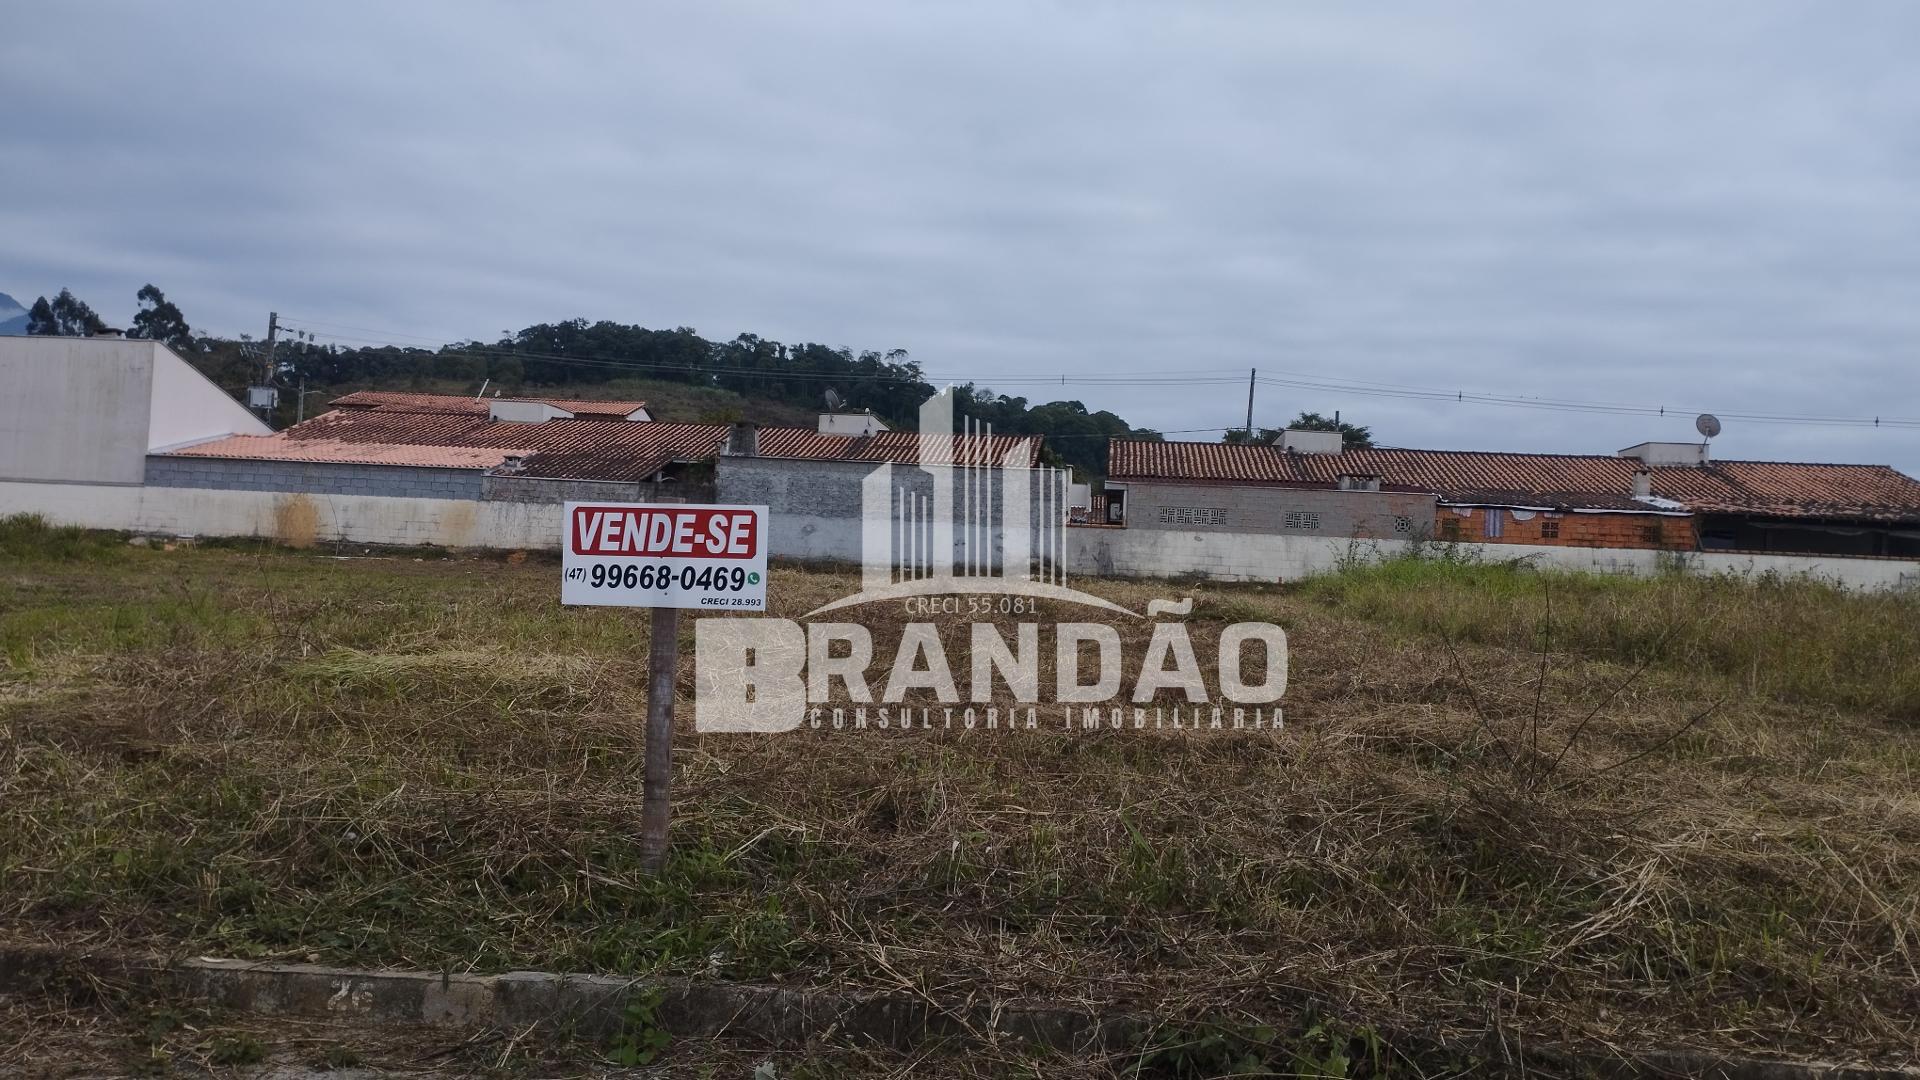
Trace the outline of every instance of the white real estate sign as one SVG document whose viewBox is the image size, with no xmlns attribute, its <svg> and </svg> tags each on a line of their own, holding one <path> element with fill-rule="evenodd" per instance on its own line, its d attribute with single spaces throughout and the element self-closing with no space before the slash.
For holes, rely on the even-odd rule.
<svg viewBox="0 0 1920 1080">
<path fill-rule="evenodd" d="M 576 605 L 661 607 L 735 611 L 765 611 L 766 599 L 768 509 L 763 506 L 567 502 L 564 506 L 562 604 Z"/>
</svg>

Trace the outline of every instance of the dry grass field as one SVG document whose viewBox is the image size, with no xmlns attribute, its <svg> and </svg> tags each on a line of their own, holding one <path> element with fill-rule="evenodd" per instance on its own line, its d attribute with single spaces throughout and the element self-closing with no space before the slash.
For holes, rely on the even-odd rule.
<svg viewBox="0 0 1920 1080">
<path fill-rule="evenodd" d="M 645 612 L 560 608 L 554 562 L 387 552 L 295 553 L 242 547 L 150 549 L 13 520 L 0 539 L 0 940 L 462 971 L 526 968 L 694 976 L 1149 1010 L 1170 1019 L 1169 1036 L 1126 1065 L 1151 1075 L 1201 1075 L 1255 1064 L 1299 1072 L 1376 1074 L 1406 1046 L 1399 1073 L 1499 1057 L 1514 1045 L 1673 1046 L 1911 1063 L 1920 1049 L 1920 598 L 1845 595 L 1808 582 L 1592 579 L 1438 559 L 1366 567 L 1292 587 L 1076 582 L 1137 611 L 1152 597 L 1195 597 L 1190 624 L 1202 658 L 1225 623 L 1264 618 L 1287 629 L 1292 661 L 1284 732 L 802 731 L 779 736 L 699 735 L 690 728 L 692 618 L 686 620 L 673 860 L 657 881 L 637 871 Z M 785 567 L 772 575 L 773 614 L 793 617 L 857 589 L 852 574 Z M 905 612 L 879 604 L 855 613 L 880 642 L 897 640 Z M 1120 619 L 1131 667 L 1151 625 Z M 964 628 L 948 624 L 949 653 L 964 670 Z"/>
</svg>

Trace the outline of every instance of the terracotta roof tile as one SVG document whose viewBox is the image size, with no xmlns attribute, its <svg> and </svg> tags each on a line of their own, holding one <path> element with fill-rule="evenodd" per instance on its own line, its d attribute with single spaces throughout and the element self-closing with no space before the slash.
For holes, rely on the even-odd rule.
<svg viewBox="0 0 1920 1080">
<path fill-rule="evenodd" d="M 1378 474 L 1388 489 L 1432 491 L 1446 502 L 1604 510 L 1645 510 L 1651 507 L 1631 497 L 1634 472 L 1646 467 L 1637 459 L 1612 455 L 1551 455 L 1377 448 L 1324 455 L 1289 453 L 1269 445 L 1112 440 L 1109 450 L 1109 478 L 1116 481 L 1153 478 L 1242 483 L 1334 485 L 1342 473 Z M 1652 496 L 1678 502 L 1697 512 L 1890 521 L 1920 520 L 1920 483 L 1887 466 L 1733 461 L 1697 466 L 1651 466 Z"/>
<path fill-rule="evenodd" d="M 232 436 L 171 451 L 167 456 L 357 464 L 468 469 L 485 469 L 499 466 L 509 455 L 509 451 L 481 448 L 391 444 L 321 439 L 289 440 L 274 436 Z"/>
<path fill-rule="evenodd" d="M 530 422 L 493 421 L 482 413 L 457 413 L 376 407 L 335 410 L 258 441 L 289 447 L 276 452 L 288 460 L 368 460 L 351 454 L 354 446 L 369 446 L 373 464 L 410 464 L 385 458 L 399 447 L 414 447 L 416 458 L 428 460 L 466 450 L 502 451 L 525 458 L 518 475 L 543 478 L 624 481 L 645 480 L 669 462 L 699 460 L 714 457 L 732 429 L 725 424 L 619 423 L 577 418 Z M 917 433 L 889 431 L 863 437 L 818 434 L 814 429 L 770 427 L 759 429 L 760 456 L 803 460 L 917 463 L 920 443 Z M 1011 451 L 1030 466 L 1038 462 L 1040 439 L 1033 436 L 955 436 L 955 455 L 961 464 L 998 463 Z M 306 450 L 294 449 L 309 442 L 317 446 Z M 483 467 L 498 465 L 503 453 Z"/>
<path fill-rule="evenodd" d="M 920 461 L 921 436 L 911 431 L 884 431 L 865 436 L 833 435 L 806 428 L 765 427 L 758 430 L 757 454 L 762 457 L 906 464 L 916 464 Z M 1011 452 L 1026 468 L 1038 464 L 1041 439 L 1037 436 L 1004 435 L 978 436 L 952 435 L 951 461 L 959 466 L 1000 465 Z"/>
<path fill-rule="evenodd" d="M 526 456 L 524 476 L 622 481 L 644 480 L 670 462 L 696 460 L 712 456 L 729 431 L 725 424 L 619 423 L 577 418 L 530 422 L 494 421 L 484 416 L 375 409 L 334 410 L 282 432 L 277 436 L 294 442 L 319 439 L 339 442 L 497 448 Z"/>
</svg>

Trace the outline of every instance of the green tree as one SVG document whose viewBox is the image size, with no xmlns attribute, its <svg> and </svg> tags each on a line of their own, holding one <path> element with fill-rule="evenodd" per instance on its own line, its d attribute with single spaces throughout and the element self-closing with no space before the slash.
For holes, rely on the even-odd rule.
<svg viewBox="0 0 1920 1080">
<path fill-rule="evenodd" d="M 1104 476 L 1108 443 L 1113 438 L 1161 439 L 1159 432 L 1133 427 L 1112 411 L 1089 411 L 1081 401 L 1058 401 L 1030 406 L 1026 398 L 1002 395 L 970 383 L 957 388 L 956 413 L 990 424 L 997 435 L 1045 435 L 1048 464 L 1072 466 L 1081 481 Z"/>
<path fill-rule="evenodd" d="M 38 298 L 30 310 L 27 331 L 29 335 L 52 336 L 88 336 L 106 330 L 106 324 L 87 304 L 74 296 L 69 289 L 63 288 L 50 304 L 44 296 Z"/>
<path fill-rule="evenodd" d="M 159 341 L 183 353 L 192 349 L 194 340 L 189 326 L 179 308 L 167 299 L 157 287 L 148 282 L 136 295 L 141 309 L 134 315 L 128 337 Z"/>
<path fill-rule="evenodd" d="M 26 330 L 27 335 L 40 336 L 51 336 L 57 333 L 57 323 L 49 303 L 45 296 L 40 296 L 30 308 Z"/>
<path fill-rule="evenodd" d="M 1372 446 L 1370 428 L 1328 418 L 1313 412 L 1302 412 L 1285 427 L 1298 430 L 1337 431 L 1343 435 L 1343 450 L 1365 449 Z M 1278 428 L 1260 428 L 1255 431 L 1244 429 L 1228 429 L 1222 441 L 1229 444 L 1269 444 L 1278 440 L 1285 430 Z"/>
</svg>

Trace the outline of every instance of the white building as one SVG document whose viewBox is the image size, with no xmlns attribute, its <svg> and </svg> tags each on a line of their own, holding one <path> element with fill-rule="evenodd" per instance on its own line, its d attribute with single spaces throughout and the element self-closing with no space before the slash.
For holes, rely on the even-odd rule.
<svg viewBox="0 0 1920 1080">
<path fill-rule="evenodd" d="M 143 483 L 148 453 L 233 434 L 268 435 L 268 426 L 161 343 L 110 336 L 92 337 L 0 337 L 0 481 L 135 485 Z M 9 510 L 0 498 L 0 512 Z"/>
</svg>

